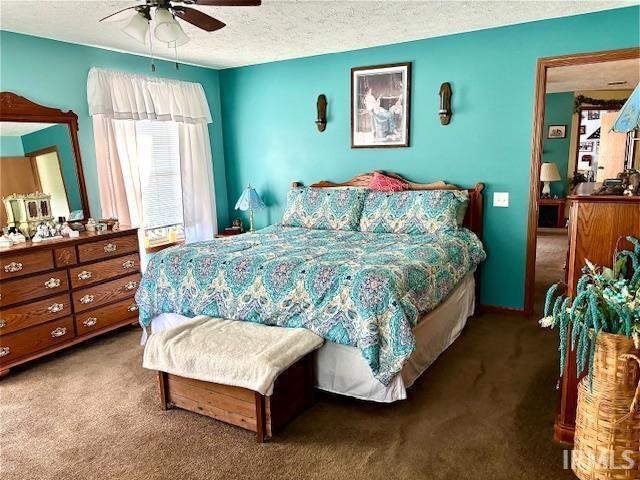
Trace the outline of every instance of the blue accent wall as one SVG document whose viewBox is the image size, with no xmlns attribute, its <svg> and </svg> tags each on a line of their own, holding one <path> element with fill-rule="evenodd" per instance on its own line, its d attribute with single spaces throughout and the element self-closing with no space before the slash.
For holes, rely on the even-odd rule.
<svg viewBox="0 0 640 480">
<path fill-rule="evenodd" d="M 640 7 L 627 8 L 353 51 L 220 71 L 229 216 L 240 216 L 232 209 L 243 187 L 250 183 L 263 197 L 269 208 L 256 213 L 257 227 L 280 221 L 291 181 L 298 180 L 308 184 L 322 179 L 344 181 L 359 173 L 379 169 L 397 172 L 417 182 L 443 180 L 467 186 L 479 181 L 486 183 L 485 197 L 484 238 L 489 257 L 483 267 L 481 299 L 483 303 L 518 308 L 523 307 L 528 205 L 531 133 L 536 62 L 539 57 L 640 46 L 639 23 Z M 350 149 L 350 67 L 413 61 L 411 112 L 411 147 L 387 149 Z M 439 84 L 451 81 L 453 92 L 453 119 L 449 126 L 441 126 L 437 115 Z M 316 130 L 316 97 L 323 92 L 328 98 L 328 125 L 324 134 Z M 510 192 L 510 208 L 493 208 L 491 204 L 493 192 Z"/>
<path fill-rule="evenodd" d="M 556 164 L 562 179 L 561 181 L 551 183 L 551 193 L 561 197 L 567 195 L 568 178 L 568 159 L 570 147 L 573 110 L 574 106 L 574 92 L 563 92 L 547 94 L 545 100 L 544 138 L 543 147 L 543 154 L 542 158 L 543 162 L 551 162 Z M 566 134 L 565 138 L 548 138 L 548 129 L 550 125 L 566 125 Z"/>
<path fill-rule="evenodd" d="M 48 147 L 57 146 L 63 179 L 69 203 L 69 209 L 72 211 L 82 209 L 80 195 L 75 166 L 75 159 L 71 143 L 68 126 L 64 124 L 59 124 L 22 136 L 22 144 L 25 153 L 31 153 Z"/>
<path fill-rule="evenodd" d="M 40 104 L 65 110 L 73 110 L 79 117 L 79 141 L 91 212 L 94 217 L 100 217 L 100 207 L 92 123 L 88 110 L 86 91 L 87 73 L 92 66 L 128 72 L 151 75 L 150 60 L 145 57 L 3 31 L 0 31 L 0 89 L 18 94 Z M 223 156 L 221 110 L 220 103 L 219 74 L 217 70 L 183 65 L 177 71 L 173 62 L 156 61 L 156 76 L 201 83 L 204 87 L 214 122 L 209 125 L 213 160 L 218 221 L 222 229 L 228 222 L 228 213 L 225 164 Z"/>
</svg>

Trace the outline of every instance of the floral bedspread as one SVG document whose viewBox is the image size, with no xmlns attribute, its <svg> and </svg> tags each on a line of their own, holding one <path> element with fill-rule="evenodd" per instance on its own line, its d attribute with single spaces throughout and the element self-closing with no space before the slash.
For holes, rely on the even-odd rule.
<svg viewBox="0 0 640 480">
<path fill-rule="evenodd" d="M 399 371 L 415 347 L 412 328 L 423 314 L 435 308 L 465 275 L 486 257 L 482 245 L 473 233 L 465 229 L 428 235 L 420 235 L 322 230 L 272 226 L 257 232 L 167 249 L 157 254 L 151 259 L 136 296 L 140 311 L 140 321 L 144 327 L 159 313 L 173 312 L 188 316 L 205 315 L 281 326 L 306 328 L 330 341 L 357 347 L 370 366 L 375 377 L 386 386 Z"/>
</svg>

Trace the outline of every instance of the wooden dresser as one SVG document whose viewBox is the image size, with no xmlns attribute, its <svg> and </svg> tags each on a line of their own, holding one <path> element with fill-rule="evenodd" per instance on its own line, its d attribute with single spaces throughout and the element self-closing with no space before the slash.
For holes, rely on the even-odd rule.
<svg viewBox="0 0 640 480">
<path fill-rule="evenodd" d="M 84 231 L 79 238 L 54 240 L 33 244 L 29 242 L 0 250 L 0 376 L 6 375 L 10 368 L 76 344 L 93 337 L 137 321 L 137 306 L 133 298 L 141 279 L 137 229 L 122 229 L 116 232 L 93 233 Z"/>
<path fill-rule="evenodd" d="M 575 296 L 577 283 L 582 274 L 582 269 L 587 258 L 595 264 L 603 266 L 611 266 L 618 239 L 629 235 L 640 237 L 640 197 L 585 196 L 570 196 L 569 243 L 567 274 L 568 295 Z M 559 408 L 554 430 L 556 440 L 566 443 L 572 443 L 574 434 L 577 402 L 577 384 L 575 355 L 569 350 L 567 368 L 561 382 Z M 620 249 L 632 248 L 631 244 L 625 240 L 620 242 Z"/>
</svg>

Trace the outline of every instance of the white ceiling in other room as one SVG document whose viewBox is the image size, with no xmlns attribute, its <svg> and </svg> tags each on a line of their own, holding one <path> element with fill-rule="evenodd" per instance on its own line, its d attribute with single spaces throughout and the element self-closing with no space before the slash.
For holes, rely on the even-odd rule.
<svg viewBox="0 0 640 480">
<path fill-rule="evenodd" d="M 603 10 L 637 4 L 637 1 L 621 0 L 599 1 L 484 1 L 418 1 L 408 0 L 364 1 L 264 0 L 261 7 L 194 7 L 215 17 L 228 25 L 220 31 L 208 33 L 181 21 L 191 41 L 178 49 L 178 59 L 182 62 L 219 68 L 247 65 L 388 44 Z M 96 0 L 73 1 L 63 0 L 0 0 L 0 29 L 136 54 L 149 55 L 148 47 L 138 43 L 120 31 L 133 13 L 118 16 L 118 22 L 98 23 L 99 19 L 118 10 L 144 2 Z M 155 42 L 154 48 L 157 57 L 171 60 L 175 58 L 175 52 Z"/>
<path fill-rule="evenodd" d="M 32 133 L 56 125 L 51 123 L 23 122 L 0 122 L 0 136 L 7 137 L 18 137 Z"/>
<path fill-rule="evenodd" d="M 546 92 L 550 93 L 584 91 L 591 90 L 632 90 L 640 81 L 640 59 L 626 60 L 560 67 L 555 67 L 548 70 Z"/>
</svg>

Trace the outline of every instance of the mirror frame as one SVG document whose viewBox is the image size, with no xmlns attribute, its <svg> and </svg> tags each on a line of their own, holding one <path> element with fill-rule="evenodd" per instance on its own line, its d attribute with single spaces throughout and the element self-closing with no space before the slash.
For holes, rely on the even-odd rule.
<svg viewBox="0 0 640 480">
<path fill-rule="evenodd" d="M 88 197 L 84 177 L 78 138 L 78 116 L 71 110 L 65 112 L 59 109 L 43 106 L 31 101 L 28 99 L 11 92 L 0 92 L 0 122 L 11 121 L 16 122 L 57 123 L 66 124 L 68 128 L 75 159 L 75 170 L 78 181 L 80 197 L 84 216 L 80 221 L 86 221 L 90 216 Z"/>
</svg>

